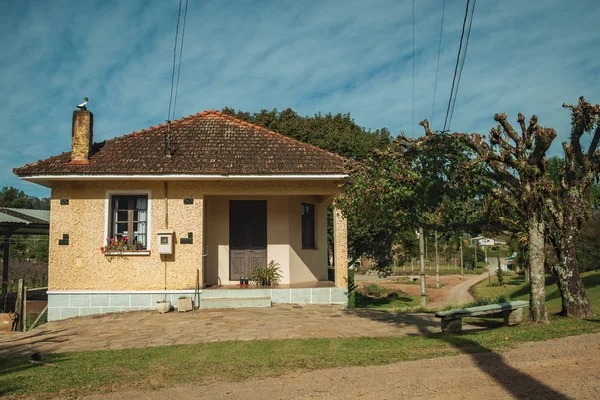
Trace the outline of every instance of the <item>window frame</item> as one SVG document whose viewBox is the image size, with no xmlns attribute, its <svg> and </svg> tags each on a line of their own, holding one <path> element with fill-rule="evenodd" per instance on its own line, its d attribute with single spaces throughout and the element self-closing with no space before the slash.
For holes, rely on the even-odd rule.
<svg viewBox="0 0 600 400">
<path fill-rule="evenodd" d="M 301 202 L 301 246 L 303 250 L 312 250 L 317 249 L 316 226 L 317 217 L 316 216 L 316 205 L 313 203 Z M 306 220 L 305 207 L 311 207 L 308 209 L 313 211 L 309 214 L 312 218 L 312 228 L 310 232 L 312 243 L 308 243 L 305 241 L 307 233 L 309 228 Z"/>
<path fill-rule="evenodd" d="M 107 190 L 105 197 L 105 225 L 104 236 L 102 239 L 103 246 L 106 245 L 106 237 L 113 237 L 114 227 L 114 213 L 113 202 L 115 197 L 124 196 L 124 197 L 135 196 L 140 197 L 145 196 L 147 197 L 146 222 L 146 244 L 145 248 L 134 251 L 132 250 L 120 253 L 124 255 L 131 254 L 149 254 L 152 244 L 151 214 L 152 206 L 152 202 L 151 191 L 145 190 Z M 133 219 L 129 221 L 129 214 L 128 216 L 128 237 L 132 236 L 129 233 L 132 229 Z M 128 211 L 133 214 L 133 209 Z M 113 252 L 110 252 L 106 255 L 109 255 Z"/>
</svg>

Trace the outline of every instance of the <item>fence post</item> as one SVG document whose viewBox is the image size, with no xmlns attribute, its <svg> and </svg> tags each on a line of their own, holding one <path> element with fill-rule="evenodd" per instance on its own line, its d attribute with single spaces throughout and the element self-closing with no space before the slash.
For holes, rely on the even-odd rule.
<svg viewBox="0 0 600 400">
<path fill-rule="evenodd" d="M 26 332 L 27 328 L 26 319 L 27 321 L 27 286 L 24 286 L 23 289 L 22 310 L 22 323 L 21 321 L 22 327 L 22 332 Z"/>
<path fill-rule="evenodd" d="M 15 306 L 15 311 L 14 309 L 17 319 L 17 324 L 15 328 L 16 331 L 20 331 L 22 326 L 21 324 L 22 320 L 21 311 L 22 313 L 22 305 L 23 283 L 23 279 L 19 279 L 18 281 L 17 288 L 17 296 Z"/>
</svg>

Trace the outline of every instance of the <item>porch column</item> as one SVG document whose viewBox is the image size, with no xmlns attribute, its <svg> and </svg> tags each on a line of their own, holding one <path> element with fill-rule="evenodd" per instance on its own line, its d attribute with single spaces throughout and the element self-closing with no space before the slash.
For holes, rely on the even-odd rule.
<svg viewBox="0 0 600 400">
<path fill-rule="evenodd" d="M 347 222 L 342 213 L 338 208 L 334 208 L 334 253 L 335 275 L 335 286 L 346 288 L 348 285 L 348 267 Z"/>
</svg>

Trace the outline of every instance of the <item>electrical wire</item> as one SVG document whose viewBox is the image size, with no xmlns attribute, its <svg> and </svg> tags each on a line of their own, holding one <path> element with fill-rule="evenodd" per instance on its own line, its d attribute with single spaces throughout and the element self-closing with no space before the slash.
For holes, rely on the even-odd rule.
<svg viewBox="0 0 600 400">
<path fill-rule="evenodd" d="M 448 129 L 450 129 L 454 112 L 454 110 L 461 80 L 464 65 L 467 55 L 469 41 L 473 19 L 474 11 L 476 3 L 476 0 L 473 0 L 473 5 L 471 9 L 471 12 L 468 26 L 467 33 L 464 50 L 461 63 L 459 70 L 458 77 L 453 103 L 450 114 L 449 119 L 448 125 Z"/>
<path fill-rule="evenodd" d="M 175 113 L 177 102 L 178 93 L 178 89 L 181 71 L 182 58 L 182 54 L 184 41 L 186 24 L 187 16 L 188 4 L 189 0 L 186 0 L 184 15 L 182 31 L 181 35 L 181 39 L 179 55 L 179 62 L 175 90 L 173 110 L 172 120 L 176 119 L 175 118 Z"/>
<path fill-rule="evenodd" d="M 435 102 L 437 85 L 439 69 L 441 50 L 443 31 L 444 18 L 445 10 L 445 4 L 446 0 L 443 0 L 442 14 L 441 21 L 439 40 L 438 51 L 436 71 L 434 87 L 433 96 L 432 108 L 431 117 L 431 125 L 433 126 L 434 111 L 435 107 Z"/>
<path fill-rule="evenodd" d="M 414 136 L 414 132 L 415 122 L 414 118 L 415 112 L 415 0 L 413 0 L 412 3 L 412 114 L 411 131 L 411 135 Z"/>
<path fill-rule="evenodd" d="M 170 120 L 171 113 L 171 109 L 173 98 L 173 93 L 175 78 L 176 58 L 177 50 L 177 46 L 179 30 L 181 11 L 182 0 L 179 0 L 178 16 L 177 20 L 175 40 L 173 54 L 173 59 L 172 76 L 170 94 L 169 106 L 167 120 Z"/>
<path fill-rule="evenodd" d="M 450 95 L 447 108 L 445 120 L 443 128 L 444 133 L 446 130 L 447 124 L 454 92 L 455 83 L 457 75 L 462 47 L 465 30 L 468 15 L 470 0 L 467 0 L 465 14 L 463 22 L 462 29 L 456 63 L 454 73 Z"/>
</svg>

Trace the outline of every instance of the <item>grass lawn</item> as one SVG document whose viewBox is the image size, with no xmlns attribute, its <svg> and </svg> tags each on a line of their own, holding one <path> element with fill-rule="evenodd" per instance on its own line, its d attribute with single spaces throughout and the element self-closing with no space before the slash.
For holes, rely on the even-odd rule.
<svg viewBox="0 0 600 400">
<path fill-rule="evenodd" d="M 56 364 L 58 368 L 50 368 L 28 364 L 26 357 L 0 358 L 0 396 L 46 398 L 58 396 L 71 397 L 131 389 L 152 389 L 184 383 L 208 383 L 217 381 L 257 379 L 282 375 L 287 373 L 337 367 L 377 365 L 403 361 L 460 354 L 503 350 L 524 342 L 538 341 L 600 331 L 600 317 L 584 320 L 551 316 L 551 324 L 539 326 L 525 323 L 515 327 L 504 327 L 498 319 L 474 319 L 468 322 L 496 329 L 458 335 L 436 333 L 425 336 L 410 336 L 395 338 L 347 338 L 230 342 L 126 350 L 47 354 L 43 361 Z M 393 292 L 371 297 L 364 294 L 356 296 L 357 306 L 390 310 L 418 306 L 418 297 Z M 487 281 L 480 283 L 475 290 L 477 296 L 507 295 L 514 299 L 527 299 L 527 286 L 517 277 L 507 277 L 506 287 L 487 287 Z M 600 272 L 583 273 L 583 280 L 596 312 L 600 314 Z M 548 308 L 551 313 L 560 312 L 560 297 L 552 278 L 547 278 Z"/>
<path fill-rule="evenodd" d="M 474 291 L 475 297 L 480 298 L 486 298 L 504 295 L 508 297 L 512 300 L 529 300 L 528 284 L 524 280 L 522 276 L 516 275 L 505 277 L 505 286 L 500 287 L 496 276 L 492 275 L 491 282 L 493 286 L 488 286 L 488 280 L 486 279 L 475 286 Z M 582 274 L 582 280 L 585 287 L 589 299 L 593 306 L 595 312 L 600 314 L 600 271 L 591 271 Z M 557 313 L 561 311 L 561 298 L 554 276 L 546 276 L 546 305 L 549 313 Z"/>
<path fill-rule="evenodd" d="M 130 389 L 148 389 L 175 385 L 179 383 L 208 383 L 216 381 L 258 379 L 262 377 L 277 376 L 295 371 L 350 366 L 380 365 L 395 362 L 460 354 L 502 350 L 523 342 L 544 340 L 585 333 L 600 332 L 600 319 L 582 320 L 554 317 L 550 326 L 539 326 L 524 324 L 517 327 L 501 327 L 483 332 L 458 335 L 432 334 L 426 337 L 321 339 L 207 343 L 203 344 L 127 350 L 48 354 L 44 361 L 56 364 L 57 368 L 30 365 L 24 357 L 0 359 L 0 396 L 31 396 L 36 398 L 65 397 Z M 497 321 L 488 321 L 489 326 L 497 325 Z"/>
<path fill-rule="evenodd" d="M 378 296 L 372 296 L 356 292 L 355 308 L 366 308 L 387 311 L 393 311 L 397 312 L 402 311 L 409 311 L 415 307 L 419 307 L 420 300 L 419 296 L 409 296 L 405 294 L 398 294 L 397 292 L 393 292 L 388 295 Z"/>
</svg>

